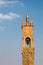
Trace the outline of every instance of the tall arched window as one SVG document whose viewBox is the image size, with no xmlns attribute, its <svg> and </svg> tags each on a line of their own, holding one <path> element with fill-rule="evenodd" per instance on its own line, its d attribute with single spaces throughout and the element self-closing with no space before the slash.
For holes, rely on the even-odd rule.
<svg viewBox="0 0 43 65">
<path fill-rule="evenodd" d="M 28 36 L 25 40 L 26 42 L 26 46 L 27 48 L 31 46 L 30 45 L 31 40 Z"/>
</svg>

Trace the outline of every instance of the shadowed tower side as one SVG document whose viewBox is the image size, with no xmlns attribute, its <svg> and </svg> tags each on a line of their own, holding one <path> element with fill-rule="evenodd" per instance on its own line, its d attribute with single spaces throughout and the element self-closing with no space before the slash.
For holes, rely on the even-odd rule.
<svg viewBox="0 0 43 65">
<path fill-rule="evenodd" d="M 34 65 L 34 39 L 33 36 L 34 38 L 33 33 L 33 26 L 34 28 L 32 21 L 29 23 L 29 18 L 27 14 L 26 19 L 26 23 L 25 25 L 23 20 L 22 23 L 22 65 Z"/>
</svg>

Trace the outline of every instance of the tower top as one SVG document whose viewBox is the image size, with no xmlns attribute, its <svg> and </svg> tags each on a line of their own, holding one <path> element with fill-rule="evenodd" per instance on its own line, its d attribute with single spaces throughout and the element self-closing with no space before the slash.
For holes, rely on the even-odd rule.
<svg viewBox="0 0 43 65">
<path fill-rule="evenodd" d="M 23 28 L 24 27 L 32 27 L 33 29 L 34 26 L 32 21 L 29 21 L 28 11 L 26 14 L 26 25 L 23 20 L 22 22 L 22 30 Z"/>
</svg>

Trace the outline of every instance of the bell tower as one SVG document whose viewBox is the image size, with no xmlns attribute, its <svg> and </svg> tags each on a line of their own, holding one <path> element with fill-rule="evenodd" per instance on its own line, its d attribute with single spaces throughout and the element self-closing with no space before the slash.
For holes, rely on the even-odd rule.
<svg viewBox="0 0 43 65">
<path fill-rule="evenodd" d="M 29 24 L 29 18 L 27 14 L 26 19 L 26 23 L 25 25 L 23 20 L 22 23 L 22 65 L 34 65 L 34 39 L 33 36 L 34 38 L 33 33 L 33 27 L 34 27 L 32 22 L 31 20 Z"/>
</svg>

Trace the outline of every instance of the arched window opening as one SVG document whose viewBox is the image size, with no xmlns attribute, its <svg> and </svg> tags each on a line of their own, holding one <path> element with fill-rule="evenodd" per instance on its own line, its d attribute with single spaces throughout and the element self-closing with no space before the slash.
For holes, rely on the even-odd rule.
<svg viewBox="0 0 43 65">
<path fill-rule="evenodd" d="M 26 46 L 27 48 L 30 47 L 30 42 L 31 40 L 28 36 L 25 40 L 26 42 Z"/>
</svg>

